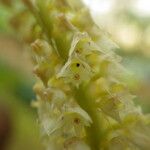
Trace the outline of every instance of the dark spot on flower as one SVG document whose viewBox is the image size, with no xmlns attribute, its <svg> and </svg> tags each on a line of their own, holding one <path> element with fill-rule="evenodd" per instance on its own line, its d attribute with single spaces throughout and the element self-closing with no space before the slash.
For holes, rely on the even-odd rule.
<svg viewBox="0 0 150 150">
<path fill-rule="evenodd" d="M 79 80 L 80 79 L 80 75 L 79 74 L 75 74 L 74 77 L 75 80 Z"/>
<path fill-rule="evenodd" d="M 75 118 L 74 121 L 74 123 L 79 124 L 80 123 L 80 119 L 79 118 Z"/>
<path fill-rule="evenodd" d="M 79 67 L 80 67 L 80 63 L 77 63 L 76 66 Z"/>
</svg>

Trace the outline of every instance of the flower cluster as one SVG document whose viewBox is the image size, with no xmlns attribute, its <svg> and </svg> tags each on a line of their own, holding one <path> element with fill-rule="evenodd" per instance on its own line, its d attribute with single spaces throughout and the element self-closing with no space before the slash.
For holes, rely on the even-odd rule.
<svg viewBox="0 0 150 150">
<path fill-rule="evenodd" d="M 130 94 L 126 86 L 122 81 L 122 76 L 125 70 L 120 63 L 121 59 L 120 57 L 116 55 L 113 49 L 117 48 L 116 44 L 111 41 L 108 34 L 103 31 L 95 24 L 90 15 L 89 11 L 80 0 L 33 0 L 35 1 L 24 0 L 25 4 L 27 5 L 35 19 L 27 20 L 31 27 L 36 26 L 39 29 L 35 31 L 31 28 L 31 33 L 37 33 L 35 34 L 31 34 L 31 39 L 35 39 L 35 42 L 31 43 L 33 60 L 35 67 L 34 72 L 37 76 L 37 82 L 34 87 L 37 96 L 37 100 L 33 102 L 33 106 L 36 106 L 38 110 L 39 121 L 44 142 L 48 150 L 117 150 L 148 150 L 150 146 L 150 139 L 149 116 L 143 114 L 141 108 L 133 103 L 134 96 Z"/>
</svg>

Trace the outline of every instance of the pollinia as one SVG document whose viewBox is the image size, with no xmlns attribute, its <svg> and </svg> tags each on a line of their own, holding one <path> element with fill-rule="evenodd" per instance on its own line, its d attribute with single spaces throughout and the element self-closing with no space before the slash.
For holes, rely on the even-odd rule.
<svg viewBox="0 0 150 150">
<path fill-rule="evenodd" d="M 37 100 L 33 102 L 33 106 L 37 107 L 41 131 L 43 142 L 47 150 L 150 150 L 150 139 L 149 116 L 143 114 L 140 106 L 135 106 L 133 100 L 135 96 L 131 95 L 122 79 L 125 70 L 121 64 L 121 58 L 112 50 L 118 47 L 111 41 L 108 34 L 106 33 L 95 24 L 86 6 L 79 0 L 35 0 L 31 1 L 27 0 L 23 0 L 24 4 L 28 7 L 29 10 L 23 6 L 18 9 L 18 15 L 16 12 L 16 20 L 20 23 L 18 28 L 24 40 L 28 43 L 32 42 L 31 47 L 32 58 L 35 65 L 34 72 L 37 76 L 37 80 L 34 89 Z M 14 26 L 14 21 L 10 23 Z"/>
</svg>

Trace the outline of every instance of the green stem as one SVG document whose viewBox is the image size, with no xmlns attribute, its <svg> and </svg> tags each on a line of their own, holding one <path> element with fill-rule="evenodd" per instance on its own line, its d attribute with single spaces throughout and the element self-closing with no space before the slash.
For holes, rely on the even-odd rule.
<svg viewBox="0 0 150 150">
<path fill-rule="evenodd" d="M 78 103 L 81 107 L 82 108 L 88 113 L 92 120 L 92 123 L 90 127 L 86 127 L 87 137 L 88 142 L 90 145 L 92 150 L 99 150 L 100 148 L 100 142 L 103 136 L 103 132 L 102 131 L 100 118 L 97 110 L 96 109 L 94 104 L 92 98 L 88 97 L 85 91 L 87 91 L 85 87 L 81 87 L 78 89 L 76 89 L 76 94 L 75 96 Z"/>
</svg>

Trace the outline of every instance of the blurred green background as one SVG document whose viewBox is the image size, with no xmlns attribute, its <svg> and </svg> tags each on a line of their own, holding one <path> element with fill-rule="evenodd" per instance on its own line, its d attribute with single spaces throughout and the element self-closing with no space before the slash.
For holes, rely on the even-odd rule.
<svg viewBox="0 0 150 150">
<path fill-rule="evenodd" d="M 21 42 L 16 38 L 17 32 L 14 33 L 9 23 L 10 16 L 12 15 L 11 9 L 9 7 L 5 6 L 0 3 L 0 150 L 41 150 L 42 148 L 40 140 L 39 127 L 38 127 L 36 111 L 30 106 L 31 101 L 36 97 L 32 91 L 32 87 L 35 81 L 35 79 L 32 73 L 32 68 L 33 68 L 28 50 L 26 50 Z M 145 113 L 150 112 L 150 8 L 150 1 L 146 0 L 84 0 L 89 7 L 91 11 L 91 13 L 95 20 L 95 22 L 110 33 L 112 39 L 118 44 L 120 48 L 116 52 L 124 58 L 122 62 L 129 72 L 123 76 L 126 83 L 133 94 L 137 95 L 137 98 L 135 99 L 136 103 L 141 105 Z M 9 6 L 10 0 L 0 0 L 1 1 Z M 12 1 L 17 3 L 17 0 Z"/>
</svg>

